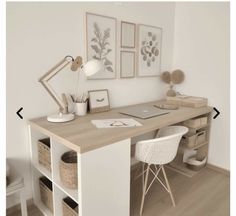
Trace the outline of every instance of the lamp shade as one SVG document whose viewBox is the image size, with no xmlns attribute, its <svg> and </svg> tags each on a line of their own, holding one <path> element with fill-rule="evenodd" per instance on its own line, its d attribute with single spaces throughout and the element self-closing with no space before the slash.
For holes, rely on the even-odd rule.
<svg viewBox="0 0 236 216">
<path fill-rule="evenodd" d="M 95 59 L 91 59 L 93 60 L 90 60 L 86 63 L 81 66 L 82 71 L 84 72 L 86 76 L 90 76 L 93 75 L 103 69 L 103 63 L 100 61 Z"/>
</svg>

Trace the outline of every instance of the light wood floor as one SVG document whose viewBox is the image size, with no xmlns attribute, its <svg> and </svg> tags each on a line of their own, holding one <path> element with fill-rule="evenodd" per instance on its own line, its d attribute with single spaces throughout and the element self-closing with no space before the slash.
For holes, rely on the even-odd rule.
<svg viewBox="0 0 236 216">
<path fill-rule="evenodd" d="M 192 178 L 186 177 L 180 174 L 175 173 L 166 169 L 169 180 L 176 202 L 176 208 L 172 207 L 171 200 L 169 196 L 159 183 L 155 183 L 150 190 L 146 197 L 144 208 L 143 216 L 214 216 L 230 216 L 230 178 L 223 174 L 212 170 L 208 168 L 206 168 Z M 131 188 L 131 216 L 138 216 L 141 196 L 141 180 L 132 181 Z M 34 206 L 28 208 L 29 216 L 42 216 L 38 209 Z M 20 216 L 20 212 L 15 212 L 17 213 L 7 215 L 10 216 Z"/>
</svg>

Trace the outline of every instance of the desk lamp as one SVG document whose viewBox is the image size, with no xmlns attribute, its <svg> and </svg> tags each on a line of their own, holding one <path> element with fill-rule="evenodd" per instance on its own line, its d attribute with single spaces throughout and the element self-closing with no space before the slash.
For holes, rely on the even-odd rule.
<svg viewBox="0 0 236 216">
<path fill-rule="evenodd" d="M 79 68 L 82 72 L 84 72 L 86 76 L 90 76 L 96 73 L 101 70 L 103 66 L 102 62 L 97 60 L 93 59 L 84 64 L 82 62 L 82 57 L 78 56 L 75 60 L 72 56 L 67 56 L 59 62 L 52 68 L 39 79 L 39 81 L 44 87 L 57 104 L 59 107 L 59 113 L 48 116 L 47 119 L 50 122 L 65 122 L 70 121 L 74 119 L 74 114 L 68 112 L 68 102 L 67 102 L 65 94 L 62 94 L 62 98 L 61 99 L 49 84 L 48 81 L 69 64 L 71 64 L 71 70 L 76 72 Z"/>
</svg>

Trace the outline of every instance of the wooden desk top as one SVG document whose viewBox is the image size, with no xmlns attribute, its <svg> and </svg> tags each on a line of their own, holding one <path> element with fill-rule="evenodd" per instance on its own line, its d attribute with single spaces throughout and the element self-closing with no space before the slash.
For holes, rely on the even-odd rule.
<svg viewBox="0 0 236 216">
<path fill-rule="evenodd" d="M 47 136 L 49 136 L 61 143 L 78 152 L 82 153 L 90 151 L 125 139 L 133 137 L 170 125 L 178 123 L 197 116 L 209 113 L 214 109 L 211 107 L 194 108 L 182 107 L 177 110 L 173 110 L 168 114 L 151 118 L 145 120 L 128 116 L 118 113 L 123 107 L 120 108 L 114 108 L 107 112 L 98 113 L 94 114 L 89 114 L 85 116 L 81 117 L 76 117 L 74 121 L 62 123 L 56 123 L 48 122 L 46 117 L 42 117 L 29 120 L 29 125 L 38 130 Z M 139 127 L 121 128 L 109 128 L 99 129 L 91 123 L 91 120 L 102 119 L 108 119 L 110 118 L 132 118 L 140 122 L 143 126 Z M 153 102 L 145 103 L 141 105 L 149 105 L 160 104 L 164 101 L 155 101 Z"/>
</svg>

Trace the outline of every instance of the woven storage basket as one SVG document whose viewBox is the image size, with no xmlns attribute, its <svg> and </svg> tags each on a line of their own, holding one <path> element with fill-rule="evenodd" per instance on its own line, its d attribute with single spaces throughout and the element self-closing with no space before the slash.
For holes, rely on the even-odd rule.
<svg viewBox="0 0 236 216">
<path fill-rule="evenodd" d="M 44 205 L 49 208 L 52 213 L 53 211 L 53 201 L 52 186 L 52 182 L 48 179 L 46 177 L 42 177 L 39 179 L 40 189 L 40 194 L 42 203 L 46 204 Z"/>
<path fill-rule="evenodd" d="M 70 197 L 65 197 L 67 198 L 64 198 L 62 202 L 63 212 L 63 216 L 78 216 L 78 204 L 71 199 Z"/>
<path fill-rule="evenodd" d="M 38 160 L 39 164 L 40 164 L 50 171 L 51 171 L 51 161 L 50 144 L 50 139 L 48 138 L 44 138 L 46 139 L 42 139 L 38 141 Z"/>
<path fill-rule="evenodd" d="M 200 126 L 201 126 L 201 118 L 195 118 L 187 120 L 183 123 L 183 124 L 188 127 L 196 128 Z"/>
<path fill-rule="evenodd" d="M 202 130 L 204 131 L 199 131 L 196 136 L 197 136 L 196 139 L 196 145 L 204 143 L 206 140 L 206 131 Z"/>
<path fill-rule="evenodd" d="M 182 137 L 182 138 L 181 142 L 188 148 L 192 148 L 196 146 L 196 134 L 190 136 L 186 136 L 188 135 Z"/>
<path fill-rule="evenodd" d="M 62 182 L 64 186 L 68 188 L 75 189 L 78 187 L 77 168 L 77 153 L 74 151 L 70 151 L 65 153 L 61 156 L 60 167 L 60 177 Z"/>
</svg>

